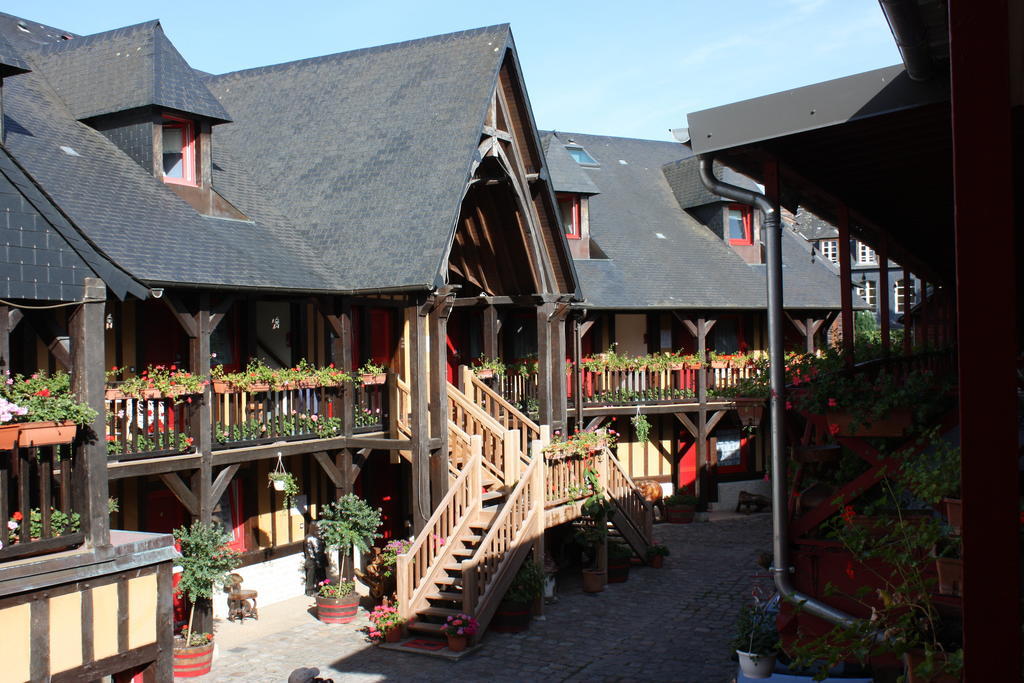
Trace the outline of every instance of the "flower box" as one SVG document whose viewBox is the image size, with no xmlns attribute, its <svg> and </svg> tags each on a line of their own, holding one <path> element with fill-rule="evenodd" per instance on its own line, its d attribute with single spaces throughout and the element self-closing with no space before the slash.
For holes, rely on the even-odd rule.
<svg viewBox="0 0 1024 683">
<path fill-rule="evenodd" d="M 723 360 L 713 360 L 709 363 L 711 367 L 717 369 L 723 369 L 729 367 L 729 361 Z"/>
<path fill-rule="evenodd" d="M 474 370 L 474 373 L 478 379 L 489 379 L 493 378 L 495 373 L 493 369 L 489 368 L 478 368 Z"/>
<path fill-rule="evenodd" d="M 842 411 L 828 411 L 826 415 L 829 431 L 835 435 L 840 436 L 875 437 L 901 437 L 911 424 L 911 411 L 907 409 L 898 409 L 892 411 L 884 417 L 870 422 L 864 419 L 858 421 L 851 413 Z"/>
<path fill-rule="evenodd" d="M 77 432 L 77 425 L 70 421 L 55 422 L 51 421 L 44 422 L 28 422 L 19 424 L 18 445 L 22 447 L 31 447 L 64 444 L 70 444 L 74 439 Z"/>
<path fill-rule="evenodd" d="M 963 568 L 963 560 L 958 558 L 940 557 L 935 560 L 936 569 L 938 576 L 938 592 L 943 595 L 962 596 Z"/>
<path fill-rule="evenodd" d="M 0 450 L 12 450 L 17 442 L 21 424 L 17 423 L 0 425 Z"/>
<path fill-rule="evenodd" d="M 233 389 L 230 383 L 226 381 L 220 380 L 211 380 L 212 389 L 214 393 L 219 394 L 233 393 Z"/>
<path fill-rule="evenodd" d="M 736 400 L 736 409 L 740 420 L 743 426 L 752 427 L 758 426 L 761 422 L 764 410 L 764 404 L 761 400 L 753 401 Z"/>
<path fill-rule="evenodd" d="M 382 373 L 377 374 L 365 374 L 361 375 L 362 383 L 365 385 L 375 385 L 384 384 L 386 380 L 386 374 Z"/>
<path fill-rule="evenodd" d="M 948 523 L 954 530 L 959 535 L 962 525 L 962 503 L 961 499 L 943 498 L 941 502 L 942 513 L 946 518 Z"/>
</svg>

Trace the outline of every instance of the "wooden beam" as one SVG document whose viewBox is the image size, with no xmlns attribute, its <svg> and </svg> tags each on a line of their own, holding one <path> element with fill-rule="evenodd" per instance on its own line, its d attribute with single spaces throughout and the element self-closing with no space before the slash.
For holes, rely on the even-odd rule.
<svg viewBox="0 0 1024 683">
<path fill-rule="evenodd" d="M 799 320 L 795 319 L 791 316 L 789 312 L 783 312 L 788 321 L 793 324 L 793 325 L 802 336 L 806 336 L 807 332 L 807 328 L 804 323 Z"/>
<path fill-rule="evenodd" d="M 364 448 L 356 451 L 352 456 L 352 461 L 350 466 L 349 481 L 354 481 L 358 477 L 365 465 L 372 450 L 368 448 Z"/>
<path fill-rule="evenodd" d="M 538 394 L 539 424 L 552 425 L 554 417 L 554 399 L 552 383 L 552 369 L 551 365 L 552 351 L 552 331 L 548 321 L 550 315 L 554 309 L 554 304 L 546 303 L 538 306 L 536 311 L 537 331 L 538 340 L 537 345 L 538 367 Z"/>
<path fill-rule="evenodd" d="M 608 417 L 603 415 L 592 418 L 587 425 L 584 431 L 592 431 L 598 428 Z"/>
<path fill-rule="evenodd" d="M 449 487 L 447 360 L 447 322 L 452 309 L 454 294 L 435 297 L 440 300 L 427 321 L 430 332 L 430 434 L 432 439 L 439 439 L 437 450 L 430 453 L 430 480 L 431 510 L 435 509 L 446 495 Z"/>
<path fill-rule="evenodd" d="M 197 498 L 192 491 L 176 472 L 158 474 L 160 478 L 191 515 L 196 516 L 200 516 L 200 506 Z"/>
<path fill-rule="evenodd" d="M 695 439 L 699 436 L 699 431 L 697 427 L 689 417 L 685 413 L 677 412 L 673 413 L 679 421 Z"/>
<path fill-rule="evenodd" d="M 580 322 L 580 338 L 584 337 L 590 330 L 596 322 L 596 320 L 586 320 Z"/>
<path fill-rule="evenodd" d="M 909 357 L 913 351 L 913 319 L 912 312 L 913 302 L 916 298 L 912 299 L 912 296 L 915 291 L 911 271 L 904 265 L 901 291 L 903 298 L 903 354 Z"/>
<path fill-rule="evenodd" d="M 877 252 L 879 263 L 878 297 L 877 301 L 879 309 L 881 341 L 883 352 L 887 355 L 891 350 L 890 313 L 889 257 L 887 237 L 882 239 Z"/>
<path fill-rule="evenodd" d="M 199 334 L 199 326 L 197 320 L 175 293 L 171 292 L 165 292 L 161 298 L 190 338 L 196 338 Z"/>
<path fill-rule="evenodd" d="M 210 319 L 210 328 L 211 332 L 216 329 L 227 313 L 229 312 L 235 301 L 235 296 L 228 295 L 222 298 L 212 309 Z"/>
<path fill-rule="evenodd" d="M 705 433 L 710 434 L 715 428 L 720 421 L 729 411 L 725 410 L 718 410 L 709 419 L 705 428 Z"/>
<path fill-rule="evenodd" d="M 197 431 L 196 442 L 197 451 L 201 457 L 199 470 L 193 475 L 197 483 L 197 496 L 200 506 L 198 513 L 201 521 L 209 523 L 212 519 L 212 511 L 216 501 L 211 501 L 212 475 L 212 406 L 213 398 L 211 386 L 208 382 L 203 389 L 203 399 L 192 414 L 199 420 L 193 423 L 193 428 Z M 199 309 L 194 318 L 196 325 L 196 335 L 190 338 L 189 347 L 189 360 L 191 372 L 204 379 L 210 379 L 210 341 L 211 331 L 209 294 L 203 291 L 199 296 Z"/>
<path fill-rule="evenodd" d="M 497 307 L 493 305 L 489 304 L 484 306 L 482 317 L 483 321 L 482 328 L 482 332 L 483 352 L 485 357 L 489 359 L 495 359 L 499 357 L 499 349 L 498 338 L 500 326 L 498 315 Z"/>
<path fill-rule="evenodd" d="M 240 467 L 240 463 L 235 463 L 229 465 L 220 471 L 217 476 L 212 485 L 210 495 L 211 498 L 210 503 L 211 507 L 215 507 L 222 497 Z"/>
<path fill-rule="evenodd" d="M 854 363 L 854 318 L 852 306 L 852 281 L 850 237 L 850 213 L 848 208 L 845 204 L 841 204 L 837 207 L 838 217 L 838 245 L 840 272 L 841 302 L 842 312 L 841 316 L 842 348 L 845 362 L 848 367 L 852 367 Z"/>
<path fill-rule="evenodd" d="M 313 453 L 314 460 L 316 460 L 335 486 L 336 489 L 345 489 L 347 484 L 346 477 L 343 473 L 345 469 L 345 464 L 343 461 L 339 463 L 332 462 L 330 456 L 325 451 L 320 451 Z M 338 453 L 339 457 L 343 456 L 347 449 L 341 449 Z"/>
</svg>

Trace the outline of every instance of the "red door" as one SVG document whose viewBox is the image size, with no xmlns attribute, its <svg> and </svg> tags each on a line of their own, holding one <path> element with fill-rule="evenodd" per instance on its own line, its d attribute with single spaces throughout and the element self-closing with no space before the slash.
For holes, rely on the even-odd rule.
<svg viewBox="0 0 1024 683">
<path fill-rule="evenodd" d="M 374 363 L 386 367 L 390 366 L 393 349 L 393 323 L 394 317 L 392 309 L 380 308 L 372 308 L 368 310 L 369 318 L 368 322 L 370 327 L 369 344 L 370 357 Z"/>
</svg>

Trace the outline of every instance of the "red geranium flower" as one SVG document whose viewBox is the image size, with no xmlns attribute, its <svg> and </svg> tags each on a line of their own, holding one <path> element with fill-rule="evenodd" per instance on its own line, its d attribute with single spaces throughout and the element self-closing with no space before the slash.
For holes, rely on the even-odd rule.
<svg viewBox="0 0 1024 683">
<path fill-rule="evenodd" d="M 50 397 L 51 393 L 49 389 L 44 387 L 44 388 L 36 392 L 37 397 L 38 396 L 45 397 Z"/>
<path fill-rule="evenodd" d="M 16 521 L 20 521 L 24 518 L 23 517 L 22 513 L 19 511 L 15 511 L 12 516 L 12 518 Z"/>
</svg>

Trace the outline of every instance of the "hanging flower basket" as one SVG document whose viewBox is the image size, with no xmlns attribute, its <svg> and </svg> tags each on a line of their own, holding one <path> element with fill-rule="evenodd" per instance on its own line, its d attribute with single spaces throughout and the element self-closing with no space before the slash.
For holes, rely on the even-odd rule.
<svg viewBox="0 0 1024 683">
<path fill-rule="evenodd" d="M 77 432 L 77 425 L 71 421 L 54 422 L 48 421 L 44 422 L 35 422 L 19 423 L 18 443 L 19 447 L 29 447 L 64 444 L 70 444 L 74 439 Z"/>
</svg>

